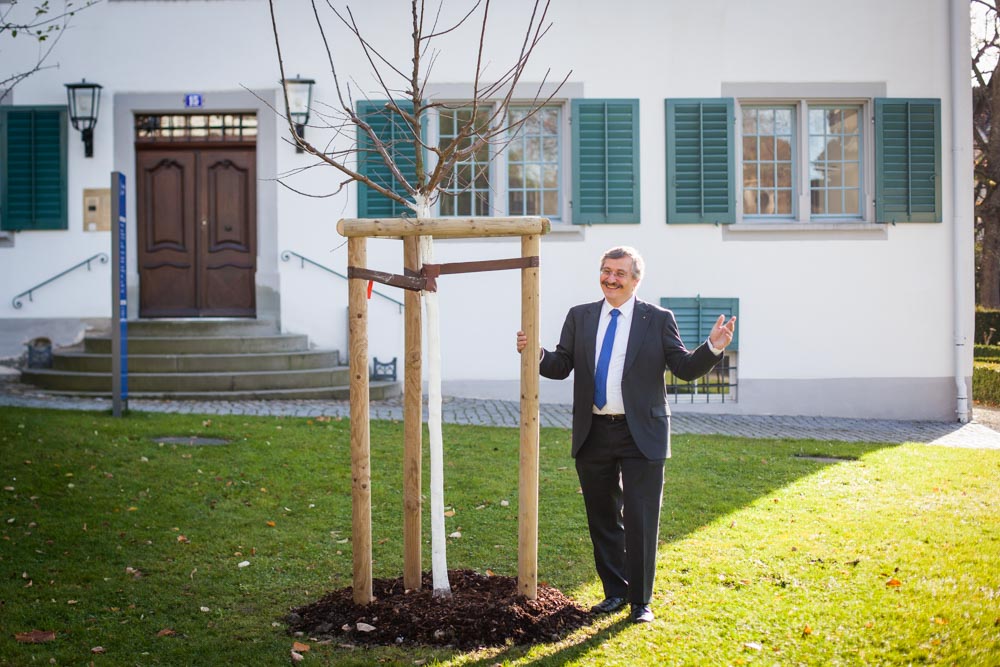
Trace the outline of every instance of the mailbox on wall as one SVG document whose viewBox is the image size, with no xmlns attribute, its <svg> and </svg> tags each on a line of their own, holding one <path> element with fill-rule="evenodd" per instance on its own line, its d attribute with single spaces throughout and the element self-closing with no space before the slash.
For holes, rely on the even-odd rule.
<svg viewBox="0 0 1000 667">
<path fill-rule="evenodd" d="M 110 205 L 110 188 L 92 188 L 83 190 L 83 231 L 110 231 L 111 216 Z"/>
</svg>

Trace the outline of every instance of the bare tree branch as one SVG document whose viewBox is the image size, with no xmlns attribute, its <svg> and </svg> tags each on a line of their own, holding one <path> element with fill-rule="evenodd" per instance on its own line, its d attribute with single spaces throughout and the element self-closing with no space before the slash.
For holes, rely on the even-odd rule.
<svg viewBox="0 0 1000 667">
<path fill-rule="evenodd" d="M 304 151 L 314 155 L 348 176 L 350 180 L 357 181 L 374 189 L 382 195 L 411 208 L 413 204 L 391 190 L 373 181 L 369 177 L 347 167 L 342 161 L 334 159 L 321 151 L 317 150 L 313 145 L 298 134 L 291 119 L 287 88 L 282 84 L 282 92 L 290 131 Z M 286 80 L 283 57 L 281 51 L 279 34 L 274 9 L 274 0 L 269 0 L 272 21 L 272 25 L 282 83 Z M 352 118 L 368 135 L 383 159 L 387 159 L 388 155 L 384 145 L 379 139 L 370 126 L 352 112 Z M 388 158 L 387 164 L 394 162 Z"/>
<path fill-rule="evenodd" d="M 360 114 L 351 90 L 357 83 L 342 81 L 316 0 L 312 0 L 313 14 L 325 52 L 339 106 L 322 109 L 322 102 L 314 102 L 313 124 L 334 131 L 322 150 L 298 134 L 291 120 L 285 92 L 285 118 L 296 145 L 354 181 L 412 209 L 417 198 L 425 202 L 436 200 L 441 189 L 448 195 L 467 191 L 469 185 L 454 179 L 456 167 L 488 149 L 487 164 L 492 163 L 527 122 L 553 101 L 570 73 L 548 91 L 549 71 L 523 104 L 525 113 L 510 114 L 533 52 L 552 26 L 547 21 L 550 0 L 535 0 L 522 32 L 514 62 L 497 77 L 484 84 L 486 45 L 491 14 L 491 0 L 477 0 L 450 24 L 441 28 L 443 0 L 429 12 L 424 0 L 411 0 L 411 60 L 408 74 L 388 59 L 364 33 L 357 16 L 348 5 L 339 10 L 330 0 L 324 1 L 335 18 L 353 36 L 385 101 L 375 114 L 402 128 L 402 136 L 386 137 L 379 134 L 382 129 Z M 477 20 L 478 33 L 470 99 L 463 102 L 427 101 L 425 94 L 434 66 L 441 54 L 433 48 L 434 39 L 452 33 L 469 23 L 478 11 L 483 13 Z M 424 130 L 429 114 L 456 113 L 454 133 L 446 140 L 429 141 Z M 389 170 L 393 184 L 375 182 L 358 167 L 347 166 L 352 155 L 359 161 L 379 160 Z M 274 0 L 269 0 L 281 77 L 285 78 Z M 397 161 L 398 149 L 403 147 L 414 168 L 409 179 Z M 396 90 L 389 80 L 395 76 L 406 82 L 404 90 Z M 338 144 L 351 145 L 349 149 L 336 150 Z M 367 94 L 360 99 L 372 101 Z"/>
<path fill-rule="evenodd" d="M 49 0 L 45 0 L 31 10 L 31 17 L 17 21 L 11 18 L 19 4 L 24 4 L 19 0 L 10 0 L 0 14 L 0 39 L 6 34 L 13 39 L 23 32 L 25 39 L 35 39 L 40 47 L 34 65 L 24 70 L 0 75 L 0 103 L 3 103 L 18 85 L 31 76 L 41 71 L 58 67 L 58 64 L 46 64 L 67 29 L 76 13 L 98 4 L 102 0 L 84 0 L 80 6 L 74 9 L 72 0 L 64 3 L 62 12 L 50 14 Z"/>
</svg>

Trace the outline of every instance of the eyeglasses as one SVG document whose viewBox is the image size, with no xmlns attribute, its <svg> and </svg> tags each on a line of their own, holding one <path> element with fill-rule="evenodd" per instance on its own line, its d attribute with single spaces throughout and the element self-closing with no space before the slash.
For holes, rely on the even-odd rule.
<svg viewBox="0 0 1000 667">
<path fill-rule="evenodd" d="M 624 270 L 618 269 L 620 270 L 613 271 L 609 268 L 603 267 L 600 272 L 602 278 L 607 278 L 613 276 L 619 280 L 629 277 L 630 273 Z"/>
</svg>

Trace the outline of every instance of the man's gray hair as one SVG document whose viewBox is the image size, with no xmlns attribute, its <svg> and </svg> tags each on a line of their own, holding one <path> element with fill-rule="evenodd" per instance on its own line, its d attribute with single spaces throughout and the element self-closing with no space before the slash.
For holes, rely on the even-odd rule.
<svg viewBox="0 0 1000 667">
<path fill-rule="evenodd" d="M 619 259 L 624 257 L 628 257 L 632 259 L 632 276 L 637 281 L 641 280 L 644 272 L 644 261 L 642 257 L 634 247 L 628 246 L 616 246 L 606 251 L 603 255 L 601 261 L 601 268 L 603 268 L 605 259 Z"/>
</svg>

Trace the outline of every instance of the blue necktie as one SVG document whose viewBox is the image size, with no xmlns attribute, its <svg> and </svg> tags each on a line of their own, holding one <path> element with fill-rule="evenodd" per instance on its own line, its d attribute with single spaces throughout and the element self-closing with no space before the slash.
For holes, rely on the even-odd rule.
<svg viewBox="0 0 1000 667">
<path fill-rule="evenodd" d="M 607 403 L 607 383 L 609 367 L 617 324 L 617 319 L 620 314 L 619 309 L 611 309 L 610 314 L 612 319 L 609 324 L 604 337 L 595 373 L 595 384 L 594 403 L 597 408 L 602 409 Z"/>
</svg>

